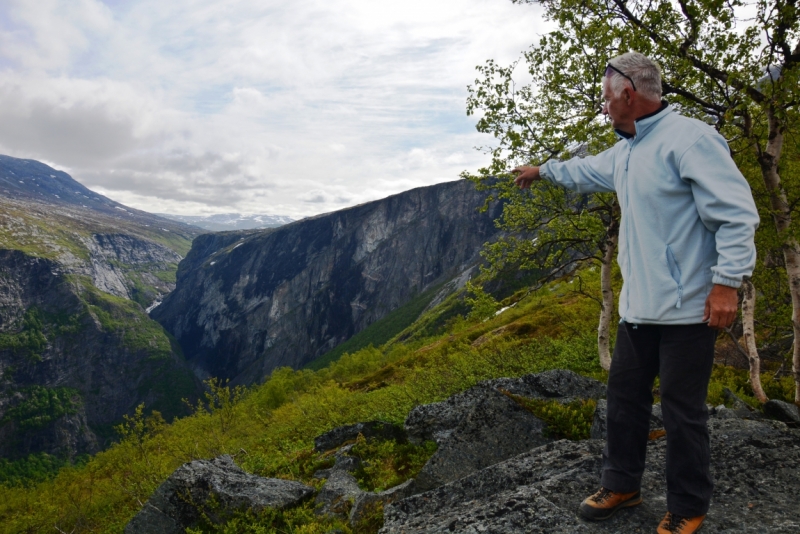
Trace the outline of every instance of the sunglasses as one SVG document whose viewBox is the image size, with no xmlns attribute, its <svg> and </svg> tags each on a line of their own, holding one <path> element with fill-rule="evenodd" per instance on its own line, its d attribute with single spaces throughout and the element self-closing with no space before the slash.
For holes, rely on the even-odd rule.
<svg viewBox="0 0 800 534">
<path fill-rule="evenodd" d="M 630 81 L 634 91 L 636 91 L 635 83 L 632 78 L 610 64 L 607 64 L 604 76 L 609 77 L 613 75 L 613 71 L 619 74 Z"/>
</svg>

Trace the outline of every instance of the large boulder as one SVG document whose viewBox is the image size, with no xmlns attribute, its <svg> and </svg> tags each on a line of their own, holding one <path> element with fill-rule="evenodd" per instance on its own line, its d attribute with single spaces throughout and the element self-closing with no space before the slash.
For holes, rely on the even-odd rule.
<svg viewBox="0 0 800 534">
<path fill-rule="evenodd" d="M 582 376 L 572 371 L 558 369 L 523 376 L 518 378 L 501 378 L 483 382 L 482 384 L 493 388 L 507 391 L 513 394 L 530 398 L 551 399 L 567 402 L 577 399 L 597 399 L 606 396 L 606 385 L 596 380 Z"/>
<path fill-rule="evenodd" d="M 176 470 L 155 492 L 140 511 L 125 527 L 125 534 L 183 534 L 186 528 L 197 524 L 202 513 L 214 520 L 234 511 L 247 509 L 260 510 L 269 507 L 283 509 L 297 504 L 314 494 L 314 489 L 294 481 L 264 478 L 246 473 L 235 464 L 230 456 L 225 455 L 211 460 L 198 460 L 185 464 Z M 206 506 L 212 496 L 215 502 L 213 507 Z"/>
<path fill-rule="evenodd" d="M 652 532 L 666 510 L 665 468 L 666 438 L 649 442 L 646 468 L 642 482 L 643 505 L 621 511 L 608 521 L 593 523 L 581 521 L 575 513 L 580 502 L 599 487 L 603 440 L 573 442 L 564 440 L 547 444 L 427 492 L 389 504 L 384 510 L 385 524 L 380 534 L 416 534 L 498 532 L 505 534 L 528 533 L 573 533 Z M 800 531 L 800 508 L 796 505 L 800 490 L 800 432 L 775 421 L 712 418 L 709 422 L 712 453 L 712 473 L 716 482 L 710 511 L 703 531 L 736 534 L 767 532 L 773 534 L 795 534 Z"/>
<path fill-rule="evenodd" d="M 418 406 L 411 411 L 404 424 L 409 440 L 417 444 L 426 440 L 433 440 L 440 444 L 447 440 L 456 427 L 461 424 L 471 411 L 476 403 L 485 396 L 485 390 L 490 389 L 530 398 L 554 400 L 567 403 L 576 399 L 600 398 L 606 395 L 606 385 L 593 379 L 582 376 L 567 370 L 553 370 L 531 374 L 516 378 L 500 378 L 481 382 L 478 386 L 452 396 L 441 402 Z"/>
<path fill-rule="evenodd" d="M 439 447 L 420 472 L 416 480 L 418 490 L 427 490 L 457 479 L 552 440 L 544 436 L 545 423 L 507 396 L 491 388 L 479 386 L 469 391 L 456 405 L 460 407 L 464 398 L 470 398 L 473 402 L 465 410 L 465 414 L 454 429 L 443 439 L 441 433 L 433 435 L 439 437 Z"/>
</svg>

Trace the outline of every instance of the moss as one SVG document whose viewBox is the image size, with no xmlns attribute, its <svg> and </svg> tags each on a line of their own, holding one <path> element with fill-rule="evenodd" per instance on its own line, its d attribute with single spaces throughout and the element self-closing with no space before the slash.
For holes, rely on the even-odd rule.
<svg viewBox="0 0 800 534">
<path fill-rule="evenodd" d="M 545 435 L 555 439 L 566 439 L 576 441 L 590 438 L 592 424 L 596 407 L 596 401 L 592 399 L 582 400 L 576 400 L 567 404 L 562 404 L 557 401 L 550 401 L 542 399 L 534 399 L 508 394 L 513 399 L 546 423 Z"/>
<path fill-rule="evenodd" d="M 378 492 L 394 487 L 408 480 L 417 476 L 420 471 L 437 449 L 436 443 L 432 441 L 427 441 L 420 445 L 416 445 L 409 443 L 399 443 L 394 440 L 366 440 L 360 434 L 350 454 L 362 459 L 361 465 L 354 473 L 362 490 Z"/>
</svg>

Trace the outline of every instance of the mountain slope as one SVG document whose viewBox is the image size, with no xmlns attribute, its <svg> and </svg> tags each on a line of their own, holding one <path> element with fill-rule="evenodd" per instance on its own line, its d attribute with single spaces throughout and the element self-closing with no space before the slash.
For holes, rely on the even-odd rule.
<svg viewBox="0 0 800 534">
<path fill-rule="evenodd" d="M 298 368 L 320 356 L 426 290 L 458 277 L 463 284 L 470 275 L 464 274 L 476 265 L 481 246 L 498 234 L 492 220 L 500 213 L 497 205 L 487 213 L 477 212 L 487 196 L 465 180 L 416 189 L 355 207 L 299 221 L 276 229 L 199 236 L 178 271 L 177 288 L 152 313 L 179 341 L 198 376 L 217 376 L 248 384 L 258 381 L 279 366 Z"/>
<path fill-rule="evenodd" d="M 104 447 L 112 426 L 141 403 L 171 415 L 182 413 L 181 397 L 193 396 L 197 391 L 195 379 L 166 332 L 146 315 L 145 309 L 174 288 L 175 271 L 198 229 L 129 208 L 88 190 L 70 177 L 39 162 L 0 156 L 0 361 L 0 457 L 16 458 L 40 452 L 69 457 Z"/>
</svg>

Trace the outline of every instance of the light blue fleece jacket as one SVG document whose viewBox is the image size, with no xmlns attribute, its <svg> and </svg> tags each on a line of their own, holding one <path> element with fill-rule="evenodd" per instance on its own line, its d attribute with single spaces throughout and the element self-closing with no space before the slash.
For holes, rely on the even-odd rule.
<svg viewBox="0 0 800 534">
<path fill-rule="evenodd" d="M 754 235 L 759 219 L 749 186 L 732 159 L 726 141 L 710 126 L 700 121 L 682 116 L 668 106 L 636 121 L 636 134 L 628 138 L 618 131 L 621 140 L 611 148 L 597 155 L 560 162 L 549 161 L 540 168 L 541 177 L 580 193 L 616 192 L 621 210 L 618 259 L 624 281 L 619 300 L 619 312 L 622 320 L 632 323 L 655 324 L 692 324 L 702 322 L 706 299 L 714 283 L 739 288 L 743 278 L 752 274 L 756 257 Z"/>
</svg>

